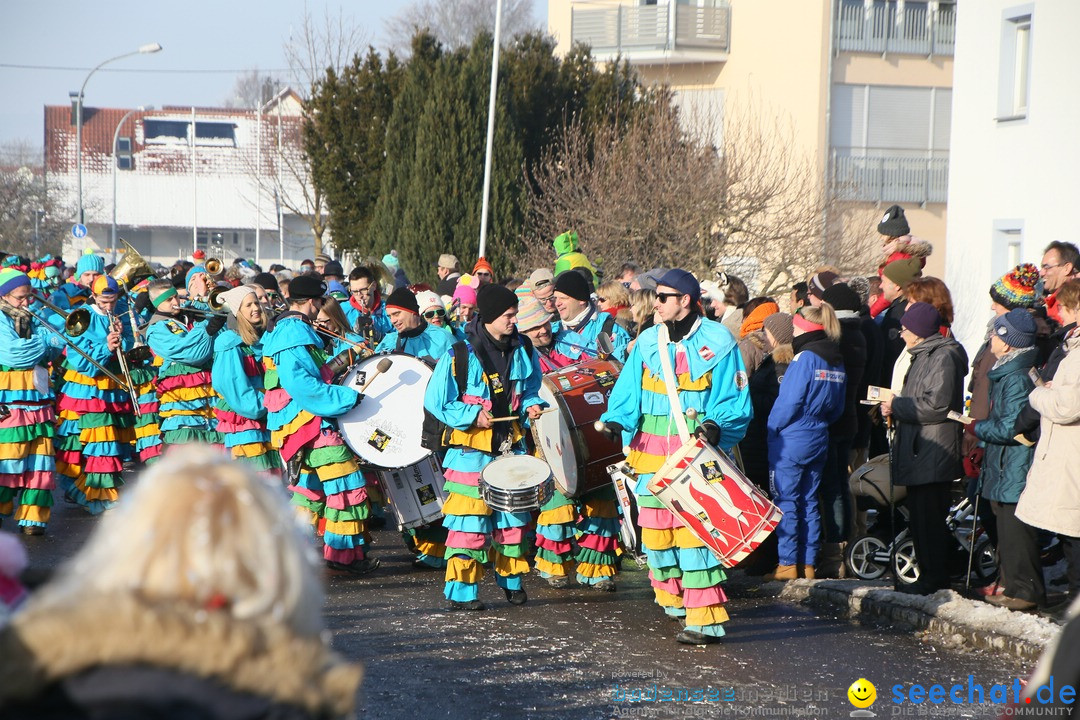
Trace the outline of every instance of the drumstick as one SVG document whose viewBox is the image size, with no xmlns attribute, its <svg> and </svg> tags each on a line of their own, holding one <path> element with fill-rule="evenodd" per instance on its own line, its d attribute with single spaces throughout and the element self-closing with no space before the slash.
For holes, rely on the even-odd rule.
<svg viewBox="0 0 1080 720">
<path fill-rule="evenodd" d="M 510 416 L 500 417 L 495 417 L 491 418 L 491 422 L 510 421 L 519 419 L 519 416 L 515 415 Z M 559 408 L 549 408 L 540 412 L 541 415 L 557 410 Z"/>
<path fill-rule="evenodd" d="M 389 358 L 382 358 L 377 364 L 375 372 L 367 380 L 358 392 L 363 395 L 368 387 L 378 375 L 389 370 L 393 363 Z"/>
</svg>

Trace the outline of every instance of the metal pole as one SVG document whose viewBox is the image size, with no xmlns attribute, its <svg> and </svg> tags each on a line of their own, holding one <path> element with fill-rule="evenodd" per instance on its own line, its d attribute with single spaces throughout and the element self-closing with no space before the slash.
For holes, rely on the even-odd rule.
<svg viewBox="0 0 1080 720">
<path fill-rule="evenodd" d="M 276 176 L 276 183 L 275 200 L 277 205 L 279 244 L 280 264 L 284 265 L 285 248 L 282 195 L 283 189 L 281 172 L 282 158 L 282 128 L 281 103 L 279 102 L 276 107 L 277 115 L 277 157 L 275 158 Z"/>
<path fill-rule="evenodd" d="M 111 261 L 114 265 L 117 261 L 117 186 L 117 164 L 118 160 L 117 151 L 117 146 L 120 129 L 128 119 L 136 110 L 130 110 L 123 117 L 117 125 L 114 134 L 112 144 L 112 215 L 111 242 Z"/>
<path fill-rule="evenodd" d="M 260 261 L 261 237 L 261 186 L 262 182 L 261 173 L 261 131 L 263 106 L 261 93 L 257 105 L 257 113 L 256 118 L 257 122 L 256 133 L 256 178 L 255 182 L 256 196 L 256 217 L 255 240 L 255 257 L 254 261 L 257 266 Z"/>
<path fill-rule="evenodd" d="M 496 94 L 497 88 L 500 47 L 502 0 L 496 0 L 496 14 L 493 46 L 493 54 L 490 89 L 485 164 L 485 170 L 482 201 L 482 213 L 480 233 L 479 256 L 484 257 L 486 252 L 486 239 L 489 210 L 489 200 L 492 168 L 493 140 L 495 124 Z"/>
<path fill-rule="evenodd" d="M 192 199 L 193 203 L 192 207 L 193 211 L 193 233 L 192 237 L 193 243 L 192 249 L 193 253 L 198 250 L 197 237 L 197 185 L 195 144 L 196 138 L 196 117 L 195 106 L 191 107 L 191 127 L 190 131 L 191 153 L 192 184 L 193 194 Z M 208 239 L 208 246 L 207 251 L 210 251 Z"/>
</svg>

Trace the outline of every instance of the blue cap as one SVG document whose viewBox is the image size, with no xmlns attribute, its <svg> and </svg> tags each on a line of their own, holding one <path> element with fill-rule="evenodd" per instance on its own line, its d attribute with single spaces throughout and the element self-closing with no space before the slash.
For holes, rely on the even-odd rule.
<svg viewBox="0 0 1080 720">
<path fill-rule="evenodd" d="M 207 273 L 205 266 L 201 265 L 195 265 L 188 271 L 185 277 L 185 286 L 189 285 L 191 280 L 196 274 L 203 273 L 203 274 Z"/>
<path fill-rule="evenodd" d="M 700 301 L 701 290 L 700 285 L 696 278 L 689 272 L 681 269 L 676 268 L 667 271 L 664 275 L 657 280 L 657 286 L 661 285 L 673 288 L 683 294 L 690 296 L 694 302 Z"/>
</svg>

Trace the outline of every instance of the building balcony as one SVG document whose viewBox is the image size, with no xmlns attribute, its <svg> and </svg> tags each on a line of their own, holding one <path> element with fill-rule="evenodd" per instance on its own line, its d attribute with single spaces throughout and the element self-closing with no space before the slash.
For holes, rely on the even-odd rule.
<svg viewBox="0 0 1080 720">
<path fill-rule="evenodd" d="M 712 7 L 699 7 L 677 4 L 641 6 L 573 7 L 571 35 L 573 43 L 589 44 L 595 58 L 607 61 L 620 56 L 635 64 L 670 64 L 726 61 L 730 42 L 730 6 L 725 2 L 718 2 Z"/>
<path fill-rule="evenodd" d="M 878 53 L 883 55 L 902 54 L 929 56 L 940 55 L 953 56 L 955 44 L 956 12 L 955 5 L 941 5 L 932 10 L 924 3 L 907 5 L 900 12 L 894 3 L 865 7 L 861 4 L 840 3 L 837 30 L 837 51 Z"/>
<path fill-rule="evenodd" d="M 831 179 L 835 195 L 841 200 L 874 202 L 883 204 L 904 203 L 945 203 L 947 199 L 948 181 L 948 151 L 927 151 L 918 157 L 911 153 L 904 155 L 902 151 L 856 148 L 834 148 L 831 157 Z"/>
</svg>

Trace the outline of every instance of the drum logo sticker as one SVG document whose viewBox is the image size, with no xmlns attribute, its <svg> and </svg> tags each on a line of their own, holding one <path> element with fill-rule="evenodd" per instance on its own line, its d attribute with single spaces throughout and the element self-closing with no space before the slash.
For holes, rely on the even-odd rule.
<svg viewBox="0 0 1080 720">
<path fill-rule="evenodd" d="M 723 476 L 722 472 L 716 460 L 710 460 L 704 462 L 698 467 L 701 474 L 706 481 L 714 483 L 722 480 Z"/>
<path fill-rule="evenodd" d="M 602 405 L 605 399 L 603 394 L 599 392 L 586 392 L 583 397 L 586 402 L 591 405 Z"/>
<path fill-rule="evenodd" d="M 426 484 L 416 489 L 417 497 L 421 505 L 426 505 L 436 501 L 436 495 L 431 485 L 432 484 Z"/>
<path fill-rule="evenodd" d="M 745 389 L 748 385 L 748 375 L 744 370 L 740 370 L 735 373 L 735 383 L 738 390 L 741 391 Z"/>
<path fill-rule="evenodd" d="M 354 380 L 354 386 L 361 387 L 365 384 L 367 375 L 366 371 L 358 371 Z"/>
<path fill-rule="evenodd" d="M 558 379 L 561 387 L 563 391 L 567 391 L 571 389 L 571 382 L 564 376 L 560 376 Z"/>
<path fill-rule="evenodd" d="M 380 452 L 384 451 L 391 440 L 391 436 L 378 429 L 377 428 L 368 440 L 368 444 Z"/>
<path fill-rule="evenodd" d="M 595 377 L 598 383 L 604 388 L 610 387 L 615 384 L 616 379 L 610 372 L 605 370 L 596 373 Z"/>
</svg>

